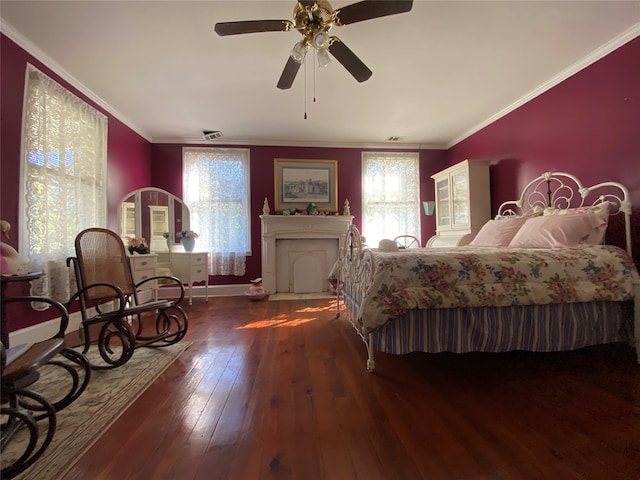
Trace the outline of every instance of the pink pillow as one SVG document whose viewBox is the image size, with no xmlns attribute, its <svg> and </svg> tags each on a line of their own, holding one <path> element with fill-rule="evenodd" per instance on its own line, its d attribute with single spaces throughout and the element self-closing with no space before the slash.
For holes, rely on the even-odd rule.
<svg viewBox="0 0 640 480">
<path fill-rule="evenodd" d="M 489 220 L 481 229 L 473 240 L 468 244 L 471 246 L 498 247 L 507 247 L 520 228 L 525 224 L 527 217 L 515 217 L 513 218 L 505 218 L 497 220 Z"/>
<path fill-rule="evenodd" d="M 529 218 L 510 242 L 509 247 L 555 248 L 562 247 L 573 247 L 585 244 L 590 235 L 603 224 L 603 219 L 591 213 L 577 213 L 569 215 L 551 215 Z"/>
<path fill-rule="evenodd" d="M 596 245 L 604 243 L 605 236 L 608 225 L 609 215 L 609 208 L 610 202 L 605 201 L 595 205 L 564 209 L 552 209 L 554 208 L 545 209 L 544 215 L 572 215 L 588 213 L 596 216 L 601 220 L 601 224 L 593 230 L 585 240 L 584 243 Z"/>
</svg>

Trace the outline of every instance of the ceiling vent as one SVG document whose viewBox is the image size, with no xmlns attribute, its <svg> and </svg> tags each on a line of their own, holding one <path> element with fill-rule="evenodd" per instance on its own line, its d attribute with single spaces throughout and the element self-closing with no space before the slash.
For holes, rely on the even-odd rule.
<svg viewBox="0 0 640 480">
<path fill-rule="evenodd" d="M 392 142 L 397 142 L 405 138 L 404 136 L 391 136 L 387 138 L 387 141 Z"/>
<path fill-rule="evenodd" d="M 223 136 L 222 132 L 218 131 L 210 131 L 204 130 L 203 133 L 203 138 L 208 141 L 214 140 L 223 137 Z"/>
</svg>

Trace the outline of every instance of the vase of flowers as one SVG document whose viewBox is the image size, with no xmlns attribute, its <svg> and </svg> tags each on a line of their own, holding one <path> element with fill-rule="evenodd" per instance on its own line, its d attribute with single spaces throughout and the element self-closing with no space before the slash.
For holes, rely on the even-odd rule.
<svg viewBox="0 0 640 480">
<path fill-rule="evenodd" d="M 146 254 L 150 253 L 148 245 L 145 238 L 137 237 L 127 237 L 127 247 L 130 254 L 132 255 L 135 253 L 142 254 Z"/>
<path fill-rule="evenodd" d="M 190 230 L 185 231 L 181 231 L 179 235 L 184 249 L 187 252 L 192 252 L 195 246 L 195 239 L 200 236 L 195 232 Z"/>
</svg>

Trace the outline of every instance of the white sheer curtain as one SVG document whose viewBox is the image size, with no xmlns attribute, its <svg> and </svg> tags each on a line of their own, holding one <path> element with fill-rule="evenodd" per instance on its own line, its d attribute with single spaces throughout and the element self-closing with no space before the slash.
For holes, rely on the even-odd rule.
<svg viewBox="0 0 640 480">
<path fill-rule="evenodd" d="M 21 153 L 20 210 L 21 214 L 20 235 L 21 253 L 29 257 L 31 270 L 43 271 L 46 275 L 32 283 L 32 294 L 65 301 L 76 288 L 72 270 L 66 266 L 66 257 L 75 255 L 74 242 L 76 235 L 85 228 L 106 226 L 107 213 L 106 198 L 107 118 L 31 65 L 28 65 L 26 74 Z"/>
<path fill-rule="evenodd" d="M 250 194 L 249 190 L 250 168 L 249 149 L 194 148 L 186 147 L 183 150 L 183 200 L 190 210 L 191 229 L 200 235 L 197 241 L 198 247 L 209 252 L 210 275 L 244 275 L 246 270 L 246 256 L 250 254 Z"/>
<path fill-rule="evenodd" d="M 420 239 L 420 194 L 419 171 L 419 154 L 415 152 L 362 152 L 362 175 L 363 209 L 362 229 L 368 245 L 376 247 L 382 238 L 392 239 L 399 235 L 412 235 Z"/>
</svg>

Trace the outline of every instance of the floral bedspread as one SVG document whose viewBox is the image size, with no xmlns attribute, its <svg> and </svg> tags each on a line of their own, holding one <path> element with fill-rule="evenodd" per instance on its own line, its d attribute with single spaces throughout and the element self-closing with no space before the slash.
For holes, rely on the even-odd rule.
<svg viewBox="0 0 640 480">
<path fill-rule="evenodd" d="M 640 278 L 632 259 L 620 248 L 606 245 L 577 248 L 553 249 L 465 247 L 429 249 L 410 249 L 391 252 L 372 249 L 375 261 L 375 275 L 360 307 L 359 319 L 365 332 L 370 332 L 410 309 L 499 306 L 600 301 L 621 301 L 633 298 L 632 282 Z"/>
</svg>

